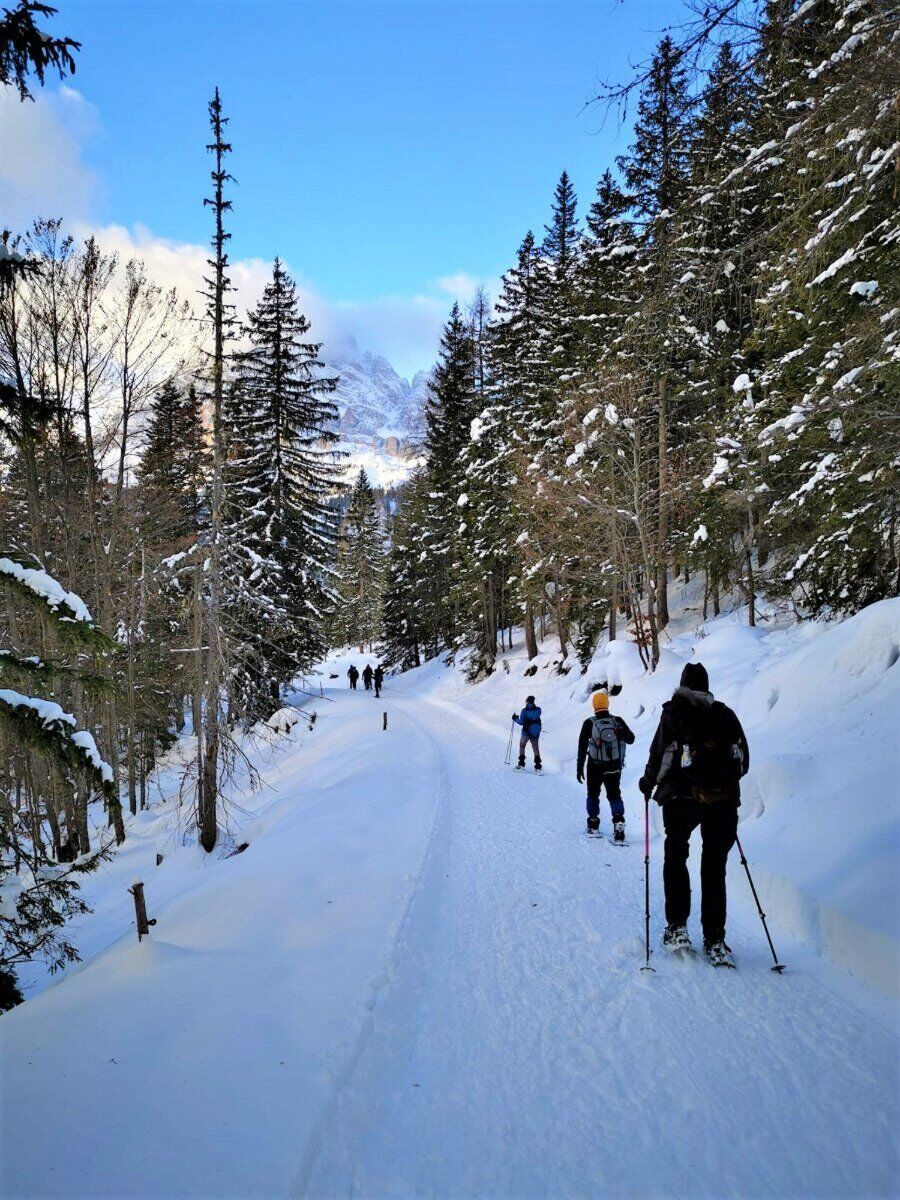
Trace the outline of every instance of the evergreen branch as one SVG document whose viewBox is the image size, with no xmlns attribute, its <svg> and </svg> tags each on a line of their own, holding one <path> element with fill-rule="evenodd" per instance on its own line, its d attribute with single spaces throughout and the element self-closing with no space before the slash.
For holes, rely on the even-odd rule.
<svg viewBox="0 0 900 1200">
<path fill-rule="evenodd" d="M 15 10 L 3 9 L 4 16 L 0 20 L 0 84 L 16 86 L 21 100 L 33 99 L 26 83 L 27 76 L 33 72 L 42 86 L 47 69 L 56 69 L 61 79 L 75 72 L 74 51 L 80 50 L 82 44 L 70 38 L 52 38 L 40 30 L 33 17 L 52 17 L 58 10 L 37 0 L 21 0 Z"/>
<path fill-rule="evenodd" d="M 15 739 L 35 750 L 47 754 L 79 776 L 86 779 L 105 795 L 108 800 L 118 802 L 113 787 L 114 774 L 111 767 L 100 755 L 93 737 L 88 731 L 77 729 L 75 718 L 54 702 L 26 696 L 10 689 L 0 689 L 0 726 L 4 726 Z"/>
</svg>

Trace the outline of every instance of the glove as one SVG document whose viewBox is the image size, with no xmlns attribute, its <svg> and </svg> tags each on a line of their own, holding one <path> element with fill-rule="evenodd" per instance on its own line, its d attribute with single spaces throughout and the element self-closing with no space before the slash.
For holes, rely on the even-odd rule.
<svg viewBox="0 0 900 1200">
<path fill-rule="evenodd" d="M 519 714 L 515 713 L 513 714 L 512 715 L 512 720 L 514 721 L 517 719 L 518 715 Z"/>
<path fill-rule="evenodd" d="M 584 775 L 582 771 L 577 771 L 577 781 L 580 785 L 584 783 Z"/>
<path fill-rule="evenodd" d="M 654 786 L 652 782 L 642 777 L 638 784 L 640 792 L 649 799 L 652 794 Z"/>
</svg>

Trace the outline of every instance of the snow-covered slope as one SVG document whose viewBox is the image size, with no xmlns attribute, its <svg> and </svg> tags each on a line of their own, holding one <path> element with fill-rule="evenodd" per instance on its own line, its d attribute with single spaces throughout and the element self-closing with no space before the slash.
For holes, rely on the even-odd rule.
<svg viewBox="0 0 900 1200">
<path fill-rule="evenodd" d="M 367 352 L 356 358 L 334 364 L 329 369 L 340 376 L 335 398 L 340 414 L 341 449 L 349 455 L 348 470 L 351 475 L 363 466 L 375 486 L 387 487 L 394 486 L 406 479 L 418 460 L 418 452 L 424 432 L 424 406 L 427 395 L 428 372 L 418 372 L 410 382 L 401 377 L 385 358 Z"/>
<path fill-rule="evenodd" d="M 610 677 L 625 685 L 612 707 L 629 722 L 638 737 L 626 765 L 623 789 L 632 826 L 639 818 L 643 804 L 636 785 L 663 702 L 671 696 L 686 660 L 700 660 L 708 668 L 713 692 L 737 711 L 748 735 L 752 768 L 742 787 L 741 836 L 754 863 L 764 906 L 781 928 L 893 999 L 900 997 L 900 640 L 900 600 L 875 603 L 852 619 L 832 625 L 809 623 L 783 628 L 747 628 L 745 609 L 704 624 L 691 606 L 692 589 L 674 589 L 671 604 L 676 615 L 656 674 L 645 674 L 635 646 L 626 640 L 602 644 L 586 674 L 556 674 L 556 644 L 545 641 L 535 676 L 526 678 L 522 643 L 493 676 L 473 688 L 456 672 L 443 672 L 433 694 L 507 726 L 507 713 L 522 706 L 526 692 L 536 694 L 550 728 L 543 741 L 565 776 L 574 776 L 577 731 L 587 711 L 591 683 Z M 747 888 L 736 854 L 729 862 L 733 888 Z M 662 834 L 661 812 L 653 805 L 656 832 Z"/>
<path fill-rule="evenodd" d="M 653 1197 L 888 1197 L 898 1192 L 897 805 L 900 601 L 876 605 L 841 625 L 750 631 L 733 615 L 699 626 L 687 597 L 657 675 L 647 677 L 626 641 L 601 647 L 588 674 L 557 675 L 548 641 L 531 676 L 519 645 L 481 685 L 437 661 L 389 682 L 382 698 L 346 690 L 347 654 L 328 664 L 316 727 L 297 726 L 279 748 L 251 749 L 265 786 L 229 809 L 233 840 L 250 846 L 235 857 L 208 857 L 179 835 L 175 763 L 161 780 L 171 798 L 130 822 L 128 845 L 85 886 L 95 910 L 76 933 L 87 960 L 51 986 L 32 976 L 28 1002 L 1 1018 L 3 1194 L 12 1197 L 276 1197 L 280 1196 Z M 635 786 L 662 702 L 690 657 L 706 662 L 714 689 L 744 720 L 753 753 L 740 830 L 787 973 L 776 975 L 738 862 L 731 874 L 729 932 L 739 971 L 716 973 L 699 960 L 673 963 L 657 949 L 663 921 L 658 820 L 650 843 L 654 975 L 643 974 L 643 807 Z M 583 790 L 574 779 L 575 743 L 591 683 L 601 675 L 624 684 L 614 704 L 638 734 L 623 778 L 631 845 L 621 850 L 583 836 Z M 511 713 L 532 690 L 544 707 L 546 775 L 514 773 L 503 765 Z M 137 946 L 127 886 L 143 879 L 154 931 Z"/>
</svg>

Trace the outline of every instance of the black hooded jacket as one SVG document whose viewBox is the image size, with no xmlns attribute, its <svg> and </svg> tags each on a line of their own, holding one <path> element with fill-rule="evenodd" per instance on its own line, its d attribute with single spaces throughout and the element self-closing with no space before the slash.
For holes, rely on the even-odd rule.
<svg viewBox="0 0 900 1200">
<path fill-rule="evenodd" d="M 743 758 L 741 777 L 748 772 L 750 760 L 748 743 L 736 714 L 721 702 L 715 701 L 711 693 L 680 686 L 674 693 L 672 699 L 664 703 L 658 726 L 651 745 L 647 763 L 640 783 L 641 791 L 647 794 L 656 787 L 655 799 L 661 804 L 675 798 L 691 798 L 694 794 L 692 785 L 680 767 L 680 748 L 685 743 L 689 731 L 699 715 L 697 710 L 711 709 L 714 704 L 730 729 L 733 740 L 741 749 Z M 735 785 L 737 803 L 739 803 L 739 785 Z"/>
</svg>

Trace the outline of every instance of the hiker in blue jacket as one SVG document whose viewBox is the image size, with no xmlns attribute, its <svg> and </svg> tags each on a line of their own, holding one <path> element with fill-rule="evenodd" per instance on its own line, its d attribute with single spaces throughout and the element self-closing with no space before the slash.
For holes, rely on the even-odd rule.
<svg viewBox="0 0 900 1200">
<path fill-rule="evenodd" d="M 539 744 L 539 739 L 542 727 L 541 716 L 541 708 L 535 705 L 535 696 L 526 696 L 526 703 L 520 714 L 513 713 L 511 720 L 522 727 L 519 749 L 519 757 L 516 769 L 524 769 L 526 748 L 529 742 L 533 750 L 535 771 L 540 772 L 542 767 Z"/>
</svg>

